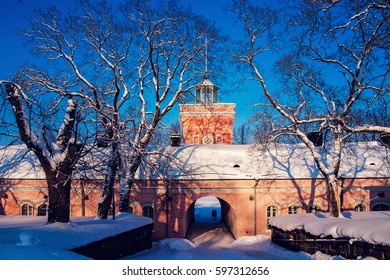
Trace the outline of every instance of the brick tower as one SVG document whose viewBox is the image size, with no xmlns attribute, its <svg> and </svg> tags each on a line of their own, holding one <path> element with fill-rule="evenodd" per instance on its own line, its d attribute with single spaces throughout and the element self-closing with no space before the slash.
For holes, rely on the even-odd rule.
<svg viewBox="0 0 390 280">
<path fill-rule="evenodd" d="M 233 126 L 235 115 L 235 104 L 225 103 L 218 103 L 218 91 L 220 89 L 216 86 L 208 79 L 208 75 L 206 74 L 203 81 L 199 84 L 195 86 L 196 97 L 195 100 L 195 104 L 181 104 L 179 114 L 181 125 L 184 144 L 233 144 Z"/>
</svg>

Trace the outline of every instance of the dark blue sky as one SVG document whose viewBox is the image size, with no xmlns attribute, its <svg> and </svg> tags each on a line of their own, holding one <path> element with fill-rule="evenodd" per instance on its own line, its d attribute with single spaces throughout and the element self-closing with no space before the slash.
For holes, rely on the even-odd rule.
<svg viewBox="0 0 390 280">
<path fill-rule="evenodd" d="M 23 37 L 15 33 L 26 25 L 26 21 L 25 16 L 29 14 L 36 8 L 54 5 L 65 10 L 68 5 L 73 5 L 73 0 L 0 0 L 0 8 L 1 12 L 0 19 L 0 35 L 1 39 L 0 50 L 0 59 L 1 63 L 0 72 L 0 80 L 9 79 L 10 75 L 16 72 L 18 68 L 27 63 L 39 64 L 39 60 L 28 52 L 27 48 L 23 44 Z M 236 103 L 237 108 L 235 125 L 237 126 L 243 123 L 249 118 L 253 111 L 251 107 L 255 103 L 259 102 L 260 91 L 260 87 L 249 86 L 244 90 L 241 89 L 236 92 L 229 87 L 233 86 L 225 81 L 213 80 L 214 84 L 220 87 L 220 102 L 232 103 Z M 238 36 L 240 29 L 235 25 L 231 15 L 227 15 L 223 10 L 223 6 L 229 3 L 229 0 L 183 0 L 184 3 L 190 4 L 195 12 L 201 14 L 210 19 L 215 21 L 217 26 L 221 27 L 232 37 Z M 168 123 L 174 122 L 178 117 L 178 112 L 176 108 L 169 116 L 169 120 L 164 120 Z M 276 0 L 262 0 L 262 2 L 274 3 Z M 229 94 L 223 94 L 229 91 Z"/>
</svg>

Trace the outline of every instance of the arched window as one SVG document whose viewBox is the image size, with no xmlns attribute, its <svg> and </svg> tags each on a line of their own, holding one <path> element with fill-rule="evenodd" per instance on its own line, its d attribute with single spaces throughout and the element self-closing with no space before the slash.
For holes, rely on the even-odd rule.
<svg viewBox="0 0 390 280">
<path fill-rule="evenodd" d="M 356 212 L 364 212 L 366 211 L 366 207 L 362 204 L 360 204 L 356 206 L 355 205 L 354 210 Z"/>
<path fill-rule="evenodd" d="M 39 206 L 38 209 L 37 216 L 46 216 L 47 209 L 47 205 L 45 204 L 43 204 Z"/>
<path fill-rule="evenodd" d="M 300 207 L 296 205 L 292 205 L 288 207 L 288 214 L 298 214 L 300 211 Z"/>
<path fill-rule="evenodd" d="M 377 204 L 372 207 L 372 211 L 389 211 L 390 209 L 389 205 L 383 204 Z"/>
<path fill-rule="evenodd" d="M 311 213 L 321 213 L 322 211 L 321 207 L 320 207 L 317 205 L 310 205 L 308 209 L 308 212 Z"/>
<path fill-rule="evenodd" d="M 269 219 L 273 217 L 277 216 L 277 212 L 278 208 L 276 206 L 272 205 L 267 207 L 267 228 L 270 229 Z"/>
<path fill-rule="evenodd" d="M 21 215 L 23 215 L 32 216 L 33 214 L 33 206 L 32 206 L 28 204 L 23 204 L 21 208 Z"/>
<path fill-rule="evenodd" d="M 152 206 L 147 205 L 142 207 L 142 216 L 147 217 L 148 217 L 154 220 L 154 210 Z"/>
</svg>

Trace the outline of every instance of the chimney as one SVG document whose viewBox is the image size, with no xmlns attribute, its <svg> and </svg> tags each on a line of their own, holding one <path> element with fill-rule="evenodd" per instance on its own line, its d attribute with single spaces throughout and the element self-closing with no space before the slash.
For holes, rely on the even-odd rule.
<svg viewBox="0 0 390 280">
<path fill-rule="evenodd" d="M 312 143 L 313 141 L 313 144 L 317 147 L 322 146 L 323 142 L 323 137 L 322 132 L 311 132 L 307 134 L 307 136 Z"/>
<path fill-rule="evenodd" d="M 173 147 L 177 147 L 181 145 L 181 138 L 180 134 L 176 133 L 172 133 L 170 136 L 171 142 L 171 146 Z"/>
<path fill-rule="evenodd" d="M 380 136 L 380 141 L 383 145 L 388 146 L 390 145 L 390 134 L 386 133 L 381 133 Z"/>
</svg>

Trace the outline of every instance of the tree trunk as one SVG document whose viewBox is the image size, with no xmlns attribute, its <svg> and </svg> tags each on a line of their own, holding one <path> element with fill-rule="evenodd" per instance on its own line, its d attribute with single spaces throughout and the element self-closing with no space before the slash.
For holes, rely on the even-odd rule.
<svg viewBox="0 0 390 280">
<path fill-rule="evenodd" d="M 111 206 L 112 200 L 114 194 L 113 189 L 114 191 L 115 180 L 117 172 L 118 167 L 117 146 L 113 144 L 112 150 L 112 154 L 107 167 L 107 172 L 102 193 L 100 200 L 98 204 L 98 211 L 97 216 L 101 219 L 107 219 L 109 211 Z M 115 209 L 112 210 L 115 211 Z"/>
<path fill-rule="evenodd" d="M 115 183 L 115 175 L 111 175 L 109 176 L 107 175 L 108 178 L 106 179 L 100 200 L 98 204 L 98 212 L 97 214 L 99 219 L 107 219 L 109 211 L 111 206 L 113 191 L 113 187 Z M 112 210 L 115 211 L 115 209 Z"/>
<path fill-rule="evenodd" d="M 54 178 L 54 180 L 49 179 L 47 180 L 48 184 L 48 194 L 49 198 L 48 213 L 48 217 L 47 221 L 51 223 L 56 222 L 64 223 L 68 223 L 70 219 L 70 200 L 71 180 L 69 179 L 62 181 Z M 70 176 L 67 178 L 71 178 Z"/>
<path fill-rule="evenodd" d="M 340 192 L 340 186 L 338 181 L 336 177 L 335 176 L 331 176 L 328 180 L 329 198 L 329 210 L 332 217 L 339 217 L 341 214 Z"/>
<path fill-rule="evenodd" d="M 122 189 L 120 193 L 120 212 L 129 212 L 130 207 L 129 202 L 130 202 L 129 198 L 131 189 L 133 185 L 136 172 L 138 169 L 141 163 L 141 155 L 136 154 L 134 157 L 131 161 L 131 163 L 129 169 L 127 181 L 125 189 Z"/>
</svg>

